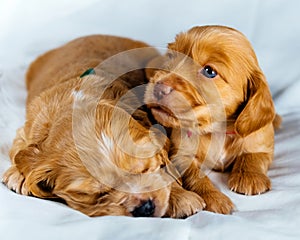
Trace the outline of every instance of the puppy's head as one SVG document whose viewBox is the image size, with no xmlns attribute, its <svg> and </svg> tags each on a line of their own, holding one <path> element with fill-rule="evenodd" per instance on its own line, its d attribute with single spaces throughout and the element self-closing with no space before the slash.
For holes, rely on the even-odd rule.
<svg viewBox="0 0 300 240">
<path fill-rule="evenodd" d="M 113 215 L 121 215 L 143 217 L 160 217 L 164 215 L 168 207 L 171 176 L 166 168 L 169 163 L 167 151 L 169 146 L 166 137 L 159 132 L 146 129 L 124 111 L 105 101 L 101 101 L 94 116 L 96 120 L 93 124 L 89 115 L 82 115 L 79 121 L 75 124 L 73 118 L 73 127 L 70 123 L 70 119 L 65 119 L 63 124 L 59 124 L 55 130 L 49 132 L 46 140 L 41 144 L 31 145 L 16 154 L 14 161 L 20 171 L 25 177 L 25 186 L 32 195 L 41 198 L 58 198 L 64 200 L 69 206 L 90 216 Z M 76 127 L 76 136 L 71 130 Z M 94 112 L 87 109 L 86 114 Z M 125 119 L 129 119 L 127 125 Z"/>
<path fill-rule="evenodd" d="M 252 46 L 243 34 L 234 29 L 221 26 L 192 27 L 188 32 L 177 35 L 176 40 L 168 45 L 169 51 L 160 61 L 161 65 L 155 64 L 149 67 L 161 69 L 150 75 L 150 83 L 146 92 L 145 101 L 150 107 L 155 118 L 165 126 L 176 127 L 192 127 L 196 119 L 199 128 L 205 132 L 212 132 L 215 122 L 229 121 L 233 122 L 236 133 L 242 136 L 246 136 L 271 122 L 275 115 L 271 95 L 265 77 L 260 68 Z"/>
</svg>

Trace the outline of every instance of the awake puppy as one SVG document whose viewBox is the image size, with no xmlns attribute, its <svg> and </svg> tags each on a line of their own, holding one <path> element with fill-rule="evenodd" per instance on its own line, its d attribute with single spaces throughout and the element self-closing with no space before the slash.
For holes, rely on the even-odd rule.
<svg viewBox="0 0 300 240">
<path fill-rule="evenodd" d="M 186 217 L 205 207 L 203 200 L 196 194 L 183 189 L 173 178 L 176 173 L 169 164 L 168 155 L 169 143 L 165 135 L 154 129 L 150 129 L 147 114 L 143 109 L 131 109 L 130 101 L 140 102 L 140 97 L 130 90 L 145 83 L 144 66 L 152 58 L 158 54 L 152 49 L 139 52 L 130 51 L 149 46 L 147 44 L 119 37 L 96 35 L 77 39 L 61 47 L 48 52 L 40 57 L 32 63 L 27 73 L 27 85 L 28 93 L 25 125 L 19 129 L 10 152 L 12 166 L 4 173 L 3 181 L 8 187 L 18 193 L 47 199 L 52 198 L 62 200 L 71 207 L 91 216 L 112 215 L 141 216 L 145 217 L 154 216 Z M 129 51 L 127 55 L 119 55 L 124 51 Z M 129 68 L 133 71 L 126 72 Z"/>
<path fill-rule="evenodd" d="M 253 195 L 267 192 L 272 186 L 266 173 L 273 158 L 274 144 L 274 134 L 273 121 L 280 124 L 280 117 L 276 116 L 270 91 L 263 73 L 258 64 L 256 56 L 249 42 L 243 34 L 232 28 L 221 26 L 204 26 L 191 28 L 188 32 L 177 35 L 175 42 L 169 44 L 167 54 L 150 62 L 147 74 L 152 84 L 148 84 L 145 100 L 157 121 L 163 125 L 171 128 L 171 159 L 181 173 L 184 187 L 199 194 L 205 201 L 207 210 L 219 213 L 231 213 L 233 206 L 231 200 L 215 188 L 206 175 L 206 169 L 213 169 L 223 171 L 230 170 L 228 182 L 229 188 L 235 192 L 247 195 Z"/>
</svg>

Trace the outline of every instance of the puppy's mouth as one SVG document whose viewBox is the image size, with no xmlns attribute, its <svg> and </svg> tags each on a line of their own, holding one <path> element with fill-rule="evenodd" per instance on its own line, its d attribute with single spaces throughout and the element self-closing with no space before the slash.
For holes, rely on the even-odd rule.
<svg viewBox="0 0 300 240">
<path fill-rule="evenodd" d="M 155 106 L 150 106 L 152 113 L 156 119 L 156 120 L 162 124 L 167 127 L 176 127 L 178 124 L 178 119 L 174 113 L 170 109 L 163 106 L 157 105 L 153 105 Z"/>
<path fill-rule="evenodd" d="M 153 106 L 155 107 L 151 107 L 152 111 L 156 113 L 156 114 L 160 114 L 165 115 L 168 117 L 170 117 L 175 118 L 175 117 L 174 113 L 167 108 L 160 106 Z"/>
</svg>

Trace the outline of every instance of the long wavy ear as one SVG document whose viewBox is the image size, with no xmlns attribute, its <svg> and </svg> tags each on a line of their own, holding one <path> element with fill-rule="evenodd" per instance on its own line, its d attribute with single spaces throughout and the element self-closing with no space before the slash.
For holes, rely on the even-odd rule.
<svg viewBox="0 0 300 240">
<path fill-rule="evenodd" d="M 252 73 L 248 80 L 247 95 L 247 100 L 245 106 L 239 115 L 235 123 L 235 130 L 240 136 L 244 137 L 258 130 L 268 124 L 272 122 L 275 116 L 275 111 L 273 102 L 270 90 L 267 83 L 264 74 L 259 70 L 257 70 Z"/>
</svg>

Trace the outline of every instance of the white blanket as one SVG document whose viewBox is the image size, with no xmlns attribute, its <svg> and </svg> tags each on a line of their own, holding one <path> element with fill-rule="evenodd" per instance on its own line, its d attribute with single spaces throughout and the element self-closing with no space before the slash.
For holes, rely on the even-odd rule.
<svg viewBox="0 0 300 240">
<path fill-rule="evenodd" d="M 244 196 L 228 191 L 226 184 L 228 175 L 220 173 L 209 174 L 215 184 L 233 200 L 237 210 L 231 215 L 221 215 L 203 211 L 185 220 L 123 217 L 88 217 L 59 203 L 18 195 L 8 190 L 4 185 L 0 184 L 0 240 L 25 239 L 127 239 L 176 239 L 180 240 L 191 239 L 264 239 L 300 239 L 300 60 L 299 56 L 300 50 L 300 0 L 254 0 L 250 1 L 234 0 L 194 0 L 186 1 L 174 0 L 170 1 L 136 0 L 119 1 L 115 0 L 46 0 L 42 1 L 30 0 L 0 0 L 0 176 L 9 166 L 8 152 L 16 131 L 24 122 L 26 93 L 24 87 L 24 74 L 29 63 L 41 53 L 79 36 L 97 33 L 119 35 L 142 40 L 158 47 L 165 47 L 168 42 L 172 41 L 177 33 L 184 31 L 195 25 L 216 24 L 228 25 L 238 29 L 246 35 L 252 43 L 259 59 L 260 64 L 268 79 L 278 112 L 283 116 L 283 127 L 276 135 L 275 158 L 269 172 L 272 183 L 272 190 L 267 193 L 256 196 Z"/>
</svg>

